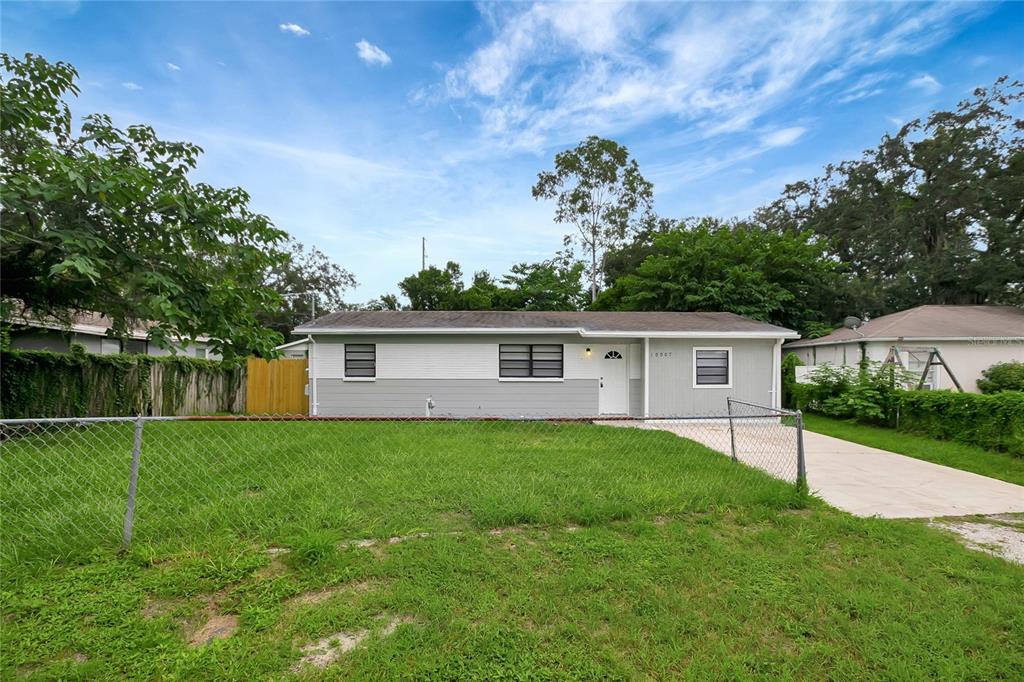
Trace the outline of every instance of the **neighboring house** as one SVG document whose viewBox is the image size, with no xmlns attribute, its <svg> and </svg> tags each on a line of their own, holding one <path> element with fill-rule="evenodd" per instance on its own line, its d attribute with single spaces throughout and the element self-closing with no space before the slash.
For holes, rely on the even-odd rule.
<svg viewBox="0 0 1024 682">
<path fill-rule="evenodd" d="M 135 327 L 123 341 L 106 335 L 113 321 L 97 312 L 82 312 L 74 315 L 70 322 L 51 318 L 37 318 L 29 316 L 18 316 L 11 320 L 10 341 L 11 348 L 25 350 L 42 350 L 54 352 L 69 352 L 72 344 L 81 344 L 88 353 L 101 354 L 133 353 L 157 356 L 171 355 L 171 351 L 162 348 L 148 340 L 148 329 L 143 326 Z M 203 336 L 195 344 L 176 347 L 176 354 L 209 359 L 220 359 L 220 355 L 212 352 L 207 347 Z"/>
<path fill-rule="evenodd" d="M 1001 306 L 925 305 L 870 320 L 855 329 L 842 328 L 818 339 L 803 339 L 785 344 L 784 351 L 796 354 L 806 367 L 800 368 L 799 378 L 804 379 L 812 367 L 828 364 L 858 367 L 862 361 L 883 362 L 891 351 L 898 354 L 904 366 L 918 377 L 925 371 L 931 349 L 936 348 L 965 391 L 978 392 L 977 383 L 982 371 L 997 363 L 1011 361 L 1024 361 L 1024 309 Z M 926 378 L 926 388 L 956 389 L 948 372 L 940 366 L 932 366 Z"/>
<path fill-rule="evenodd" d="M 293 334 L 307 337 L 281 348 L 292 357 L 304 353 L 308 356 L 310 414 L 326 416 L 422 416 L 428 413 L 436 415 L 473 416 L 566 416 L 629 415 L 639 417 L 667 417 L 726 414 L 726 396 L 777 407 L 779 398 L 782 339 L 797 338 L 796 332 L 729 313 L 633 312 L 342 311 L 297 327 Z"/>
</svg>

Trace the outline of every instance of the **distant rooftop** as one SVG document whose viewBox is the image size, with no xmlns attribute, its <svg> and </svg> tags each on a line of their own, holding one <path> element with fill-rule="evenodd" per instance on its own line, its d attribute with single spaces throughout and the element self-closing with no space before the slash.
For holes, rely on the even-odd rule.
<svg viewBox="0 0 1024 682">
<path fill-rule="evenodd" d="M 342 311 L 321 317 L 294 330 L 294 335 L 321 332 L 343 333 L 347 331 L 411 331 L 418 332 L 464 330 L 469 331 L 532 330 L 554 332 L 620 332 L 625 334 L 662 333 L 732 333 L 786 337 L 795 337 L 796 333 L 782 327 L 749 319 L 732 313 L 717 312 L 559 312 L 487 311 Z"/>
<path fill-rule="evenodd" d="M 879 317 L 862 324 L 856 331 L 845 328 L 838 329 L 826 336 L 814 339 L 803 339 L 785 344 L 787 348 L 793 348 L 853 342 L 873 339 L 884 340 L 917 339 L 924 340 L 962 338 L 1024 338 L 1024 309 L 1010 306 L 924 305 L 903 311 Z"/>
</svg>

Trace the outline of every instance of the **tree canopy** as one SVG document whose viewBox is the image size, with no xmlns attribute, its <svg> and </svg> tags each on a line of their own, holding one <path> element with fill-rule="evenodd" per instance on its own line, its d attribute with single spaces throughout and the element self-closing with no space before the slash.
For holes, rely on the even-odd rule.
<svg viewBox="0 0 1024 682">
<path fill-rule="evenodd" d="M 409 310 L 578 310 L 586 304 L 587 297 L 582 285 L 583 265 L 564 256 L 538 263 L 519 263 L 497 281 L 486 271 L 475 272 L 470 287 L 464 287 L 462 269 L 458 263 L 448 262 L 443 270 L 434 265 L 402 280 L 398 286 L 410 301 Z M 386 295 L 367 304 L 368 309 L 385 310 L 398 310 L 398 301 L 394 296 Z"/>
<path fill-rule="evenodd" d="M 670 229 L 661 224 L 646 249 L 650 251 L 634 270 L 622 276 L 598 298 L 593 308 L 605 310 L 668 311 L 726 311 L 804 331 L 818 331 L 835 317 L 842 302 L 833 299 L 839 284 L 838 264 L 824 257 L 822 244 L 808 232 L 774 232 L 746 223 L 705 219 L 692 225 L 681 223 Z"/>
<path fill-rule="evenodd" d="M 1002 77 L 990 88 L 979 88 L 953 111 L 939 111 L 912 121 L 857 160 L 827 166 L 822 177 L 788 186 L 780 199 L 756 214 L 756 220 L 770 229 L 809 230 L 825 239 L 829 256 L 841 262 L 848 273 L 853 312 L 880 315 L 922 304 L 1024 304 L 1024 120 L 1014 115 L 1024 98 L 1024 84 Z"/>
<path fill-rule="evenodd" d="M 267 326 L 287 337 L 294 327 L 315 315 L 319 316 L 345 308 L 344 293 L 356 285 L 355 277 L 315 247 L 307 247 L 293 239 L 289 239 L 283 249 L 287 258 L 269 266 L 264 283 L 282 297 L 284 304 L 272 312 L 260 314 L 260 320 Z"/>
<path fill-rule="evenodd" d="M 0 256 L 0 294 L 38 314 L 66 315 L 69 311 L 94 310 L 113 318 L 113 334 L 120 335 L 138 321 L 152 321 L 150 340 L 167 347 L 206 335 L 213 350 L 228 358 L 252 354 L 270 356 L 282 335 L 262 324 L 261 317 L 282 307 L 282 299 L 266 282 L 267 273 L 288 260 L 280 247 L 286 235 L 265 217 L 249 209 L 249 195 L 240 188 L 218 188 L 188 179 L 202 152 L 196 144 L 161 140 L 150 126 L 116 127 L 107 115 L 85 115 L 76 134 L 68 98 L 78 94 L 76 70 L 71 65 L 28 54 L 22 60 L 3 53 L 0 86 L 0 182 L 3 222 Z"/>
<path fill-rule="evenodd" d="M 606 250 L 622 242 L 636 221 L 650 212 L 653 201 L 653 185 L 642 176 L 636 159 L 631 159 L 627 148 L 611 140 L 590 136 L 573 149 L 558 153 L 554 159 L 555 170 L 541 172 L 532 190 L 535 199 L 554 199 L 556 203 L 555 221 L 575 226 L 576 232 L 565 237 L 565 246 L 578 245 L 590 258 L 586 269 L 591 286 L 591 299 L 596 300 L 603 267 L 603 255 Z"/>
</svg>

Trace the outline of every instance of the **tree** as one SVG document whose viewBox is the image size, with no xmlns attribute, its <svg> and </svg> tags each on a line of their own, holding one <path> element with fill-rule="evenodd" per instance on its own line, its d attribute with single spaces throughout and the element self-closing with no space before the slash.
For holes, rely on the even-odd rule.
<svg viewBox="0 0 1024 682">
<path fill-rule="evenodd" d="M 307 247 L 292 238 L 284 245 L 287 259 L 269 268 L 264 283 L 283 297 L 284 303 L 278 310 L 260 316 L 262 323 L 287 337 L 294 327 L 314 316 L 337 311 L 346 307 L 343 297 L 346 290 L 355 286 L 356 281 L 352 273 L 330 260 L 328 256 L 315 247 Z"/>
<path fill-rule="evenodd" d="M 390 294 L 382 294 L 379 298 L 370 300 L 364 307 L 365 310 L 380 311 L 397 311 L 403 309 L 396 295 Z"/>
<path fill-rule="evenodd" d="M 496 298 L 501 309 L 515 310 L 560 311 L 578 310 L 585 306 L 588 298 L 581 282 L 584 270 L 584 265 L 562 258 L 533 264 L 523 263 L 512 266 L 510 273 L 502 277 L 501 282 L 505 287 Z"/>
<path fill-rule="evenodd" d="M 97 311 L 112 318 L 114 335 L 123 335 L 138 322 L 151 321 L 150 340 L 165 348 L 206 334 L 213 350 L 228 358 L 253 354 L 271 357 L 282 336 L 262 324 L 259 317 L 281 307 L 282 300 L 264 281 L 265 273 L 286 260 L 279 247 L 286 235 L 249 208 L 249 196 L 240 188 L 221 189 L 188 180 L 203 150 L 191 143 L 160 140 L 150 126 L 115 127 L 108 116 L 95 114 L 83 118 L 78 135 L 74 134 L 68 97 L 78 93 L 74 66 L 29 54 L 20 60 L 3 53 L 0 83 L 0 182 L 3 229 L 0 240 L 0 294 L 35 314 L 66 316 L 77 310 Z"/>
<path fill-rule="evenodd" d="M 674 311 L 726 311 L 800 330 L 831 321 L 843 304 L 834 300 L 834 292 L 839 288 L 837 264 L 825 257 L 823 246 L 808 232 L 775 232 L 746 223 L 734 223 L 705 219 L 690 228 L 678 227 L 654 237 L 653 252 L 633 272 L 622 277 L 599 297 L 594 307 L 603 310 Z"/>
<path fill-rule="evenodd" d="M 555 158 L 555 170 L 540 172 L 532 192 L 534 199 L 554 199 L 556 203 L 555 222 L 575 225 L 577 232 L 565 237 L 566 246 L 575 244 L 591 257 L 587 272 L 591 285 L 591 299 L 596 300 L 605 251 L 623 240 L 637 217 L 650 211 L 653 200 L 653 185 L 641 176 L 637 162 L 629 157 L 627 148 L 611 140 L 590 136 L 575 148 L 558 153 Z"/>
<path fill-rule="evenodd" d="M 461 268 L 457 263 L 449 261 L 444 270 L 434 266 L 430 266 L 416 274 L 408 276 L 399 283 L 399 288 L 410 301 L 410 310 L 457 310 L 462 309 L 464 287 Z"/>
<path fill-rule="evenodd" d="M 861 159 L 828 166 L 822 178 L 789 185 L 781 198 L 756 214 L 757 221 L 774 229 L 810 230 L 826 239 L 831 256 L 841 261 L 849 273 L 854 307 L 850 312 L 877 316 L 926 303 L 991 303 L 1024 304 L 1024 120 L 1014 116 L 1024 98 L 1024 84 L 1002 77 L 990 88 L 976 88 L 973 99 L 961 102 L 954 111 L 940 111 L 905 124 L 894 136 L 885 136 L 877 147 L 867 151 Z"/>
</svg>

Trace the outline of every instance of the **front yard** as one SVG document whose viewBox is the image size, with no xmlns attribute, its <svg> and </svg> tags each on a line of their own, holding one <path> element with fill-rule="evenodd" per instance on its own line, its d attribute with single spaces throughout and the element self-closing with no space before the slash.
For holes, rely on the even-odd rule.
<svg viewBox="0 0 1024 682">
<path fill-rule="evenodd" d="M 789 485 L 669 433 L 583 425 L 385 423 L 159 424 L 147 432 L 142 461 L 136 543 L 125 555 L 115 554 L 116 538 L 91 550 L 80 544 L 36 548 L 3 566 L 2 677 L 214 679 L 338 678 L 409 679 L 713 678 L 744 679 L 1020 679 L 1024 672 L 1024 568 L 961 547 L 955 539 L 924 524 L 855 518 L 801 498 Z M 10 444 L 3 445 L 5 527 L 11 517 Z M 69 447 L 65 439 L 37 451 L 55 456 Z M 58 487 L 47 479 L 43 501 L 56 504 Z M 103 506 L 83 505 L 80 513 L 104 515 Z"/>
</svg>

